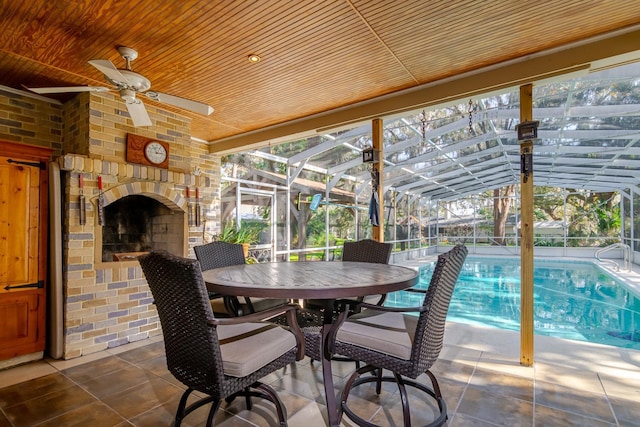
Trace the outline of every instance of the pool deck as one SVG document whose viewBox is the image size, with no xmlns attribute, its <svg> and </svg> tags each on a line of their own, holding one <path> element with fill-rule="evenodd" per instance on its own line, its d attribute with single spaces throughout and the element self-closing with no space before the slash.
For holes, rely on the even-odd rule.
<svg viewBox="0 0 640 427">
<path fill-rule="evenodd" d="M 635 264 L 631 264 L 631 271 L 617 271 L 611 268 L 610 266 L 601 264 L 596 262 L 596 264 L 600 266 L 607 271 L 613 276 L 617 278 L 623 282 L 632 292 L 634 294 L 640 298 L 640 266 Z"/>
</svg>

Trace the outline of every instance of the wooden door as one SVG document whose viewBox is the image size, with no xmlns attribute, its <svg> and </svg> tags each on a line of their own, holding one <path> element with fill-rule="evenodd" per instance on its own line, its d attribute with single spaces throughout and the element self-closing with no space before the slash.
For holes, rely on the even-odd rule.
<svg viewBox="0 0 640 427">
<path fill-rule="evenodd" d="M 47 262 L 46 256 L 47 234 L 47 160 L 51 150 L 28 146 L 0 142 L 0 360 L 7 359 L 26 354 L 44 351 L 46 340 L 46 284 Z"/>
</svg>

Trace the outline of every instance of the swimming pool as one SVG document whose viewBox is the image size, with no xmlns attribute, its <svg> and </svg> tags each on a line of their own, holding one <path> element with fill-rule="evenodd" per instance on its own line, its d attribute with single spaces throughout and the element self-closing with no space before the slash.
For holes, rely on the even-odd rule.
<svg viewBox="0 0 640 427">
<path fill-rule="evenodd" d="M 640 299 L 624 287 L 624 285 L 591 262 L 543 260 L 536 259 L 534 263 L 534 329 L 537 334 L 640 350 Z M 486 325 L 514 331 L 520 331 L 520 258 L 492 258 L 468 257 L 456 285 L 448 314 L 447 320 L 461 323 Z M 401 291 L 388 295 L 385 306 L 413 306 L 422 304 L 423 295 Z M 430 280 L 434 263 L 421 267 L 420 287 L 427 288 Z"/>
</svg>

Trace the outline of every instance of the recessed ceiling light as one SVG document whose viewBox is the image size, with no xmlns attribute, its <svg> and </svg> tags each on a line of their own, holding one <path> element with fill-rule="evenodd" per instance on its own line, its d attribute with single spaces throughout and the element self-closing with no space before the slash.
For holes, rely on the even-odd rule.
<svg viewBox="0 0 640 427">
<path fill-rule="evenodd" d="M 261 61 L 261 57 L 256 54 L 250 54 L 248 57 L 248 61 L 252 63 L 257 63 Z"/>
</svg>

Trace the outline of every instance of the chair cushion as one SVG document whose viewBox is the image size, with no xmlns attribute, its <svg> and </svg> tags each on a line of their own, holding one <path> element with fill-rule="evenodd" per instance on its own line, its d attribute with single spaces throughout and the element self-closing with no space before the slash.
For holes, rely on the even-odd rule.
<svg viewBox="0 0 640 427">
<path fill-rule="evenodd" d="M 352 316 L 342 325 L 337 334 L 337 340 L 346 343 L 355 345 L 410 361 L 413 339 L 416 328 L 418 317 L 399 313 L 382 313 L 371 310 L 363 310 L 363 312 Z"/>
<path fill-rule="evenodd" d="M 220 342 L 224 374 L 235 377 L 244 377 L 268 364 L 296 346 L 296 341 L 294 335 L 286 329 L 272 323 L 262 322 L 258 323 L 248 323 L 236 325 L 222 325 L 217 328 L 218 337 Z"/>
<path fill-rule="evenodd" d="M 224 304 L 224 300 L 221 298 L 218 298 L 210 300 L 210 304 L 212 308 L 212 310 L 216 316 L 221 315 L 228 316 L 228 313 Z"/>
</svg>

